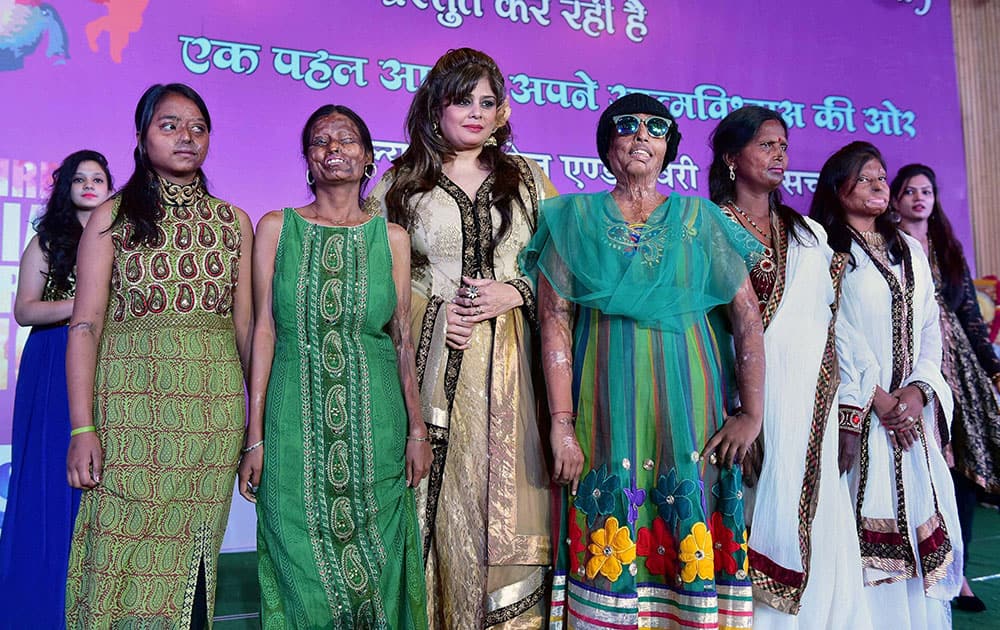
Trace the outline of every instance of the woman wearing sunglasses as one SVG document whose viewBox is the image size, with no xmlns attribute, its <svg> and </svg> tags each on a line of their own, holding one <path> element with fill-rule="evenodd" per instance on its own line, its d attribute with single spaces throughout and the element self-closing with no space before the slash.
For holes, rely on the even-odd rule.
<svg viewBox="0 0 1000 630">
<path fill-rule="evenodd" d="M 658 176 L 676 155 L 680 136 L 673 118 L 658 100 L 632 93 L 616 101 L 601 116 L 596 134 L 599 154 L 618 182 L 610 193 L 567 195 L 543 203 L 538 232 L 526 251 L 525 268 L 538 273 L 543 364 L 554 431 L 576 427 L 563 438 L 569 448 L 555 450 L 554 478 L 569 487 L 562 497 L 551 618 L 552 627 L 638 628 L 653 617 L 704 628 L 747 627 L 751 620 L 751 588 L 747 572 L 740 461 L 761 427 L 764 368 L 762 329 L 756 296 L 747 278 L 746 261 L 764 249 L 706 199 L 661 194 L 656 187 Z M 720 305 L 729 310 L 735 334 L 742 410 L 729 418 L 725 413 L 723 373 L 708 313 Z"/>
<path fill-rule="evenodd" d="M 749 542 L 750 574 L 755 590 L 754 627 L 758 630 L 812 628 L 871 628 L 863 593 L 860 552 L 846 480 L 838 471 L 838 423 L 836 353 L 831 306 L 836 304 L 835 287 L 828 272 L 833 254 L 822 227 L 783 204 L 780 191 L 788 161 L 788 126 L 778 113 L 756 105 L 737 109 L 721 121 L 712 135 L 713 160 L 709 176 L 710 195 L 732 222 L 765 246 L 765 252 L 749 270 L 763 320 L 766 366 L 763 427 L 757 456 L 743 466 L 746 479 L 755 479 L 754 521 Z M 847 430 L 854 430 L 854 414 L 846 414 Z M 849 607 L 836 602 L 853 602 Z"/>
</svg>

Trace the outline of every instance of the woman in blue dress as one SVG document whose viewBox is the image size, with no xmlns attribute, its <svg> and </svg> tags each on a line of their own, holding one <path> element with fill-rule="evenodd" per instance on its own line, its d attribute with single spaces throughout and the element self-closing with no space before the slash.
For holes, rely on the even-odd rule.
<svg viewBox="0 0 1000 630">
<path fill-rule="evenodd" d="M 67 484 L 65 460 L 70 434 L 65 367 L 68 322 L 73 309 L 77 244 L 93 209 L 105 201 L 113 188 L 106 158 L 98 152 L 83 149 L 68 156 L 53 174 L 53 189 L 44 214 L 35 223 L 37 234 L 29 242 L 22 257 L 13 314 L 19 325 L 33 327 L 23 349 L 16 389 L 12 426 L 11 473 L 6 511 L 0 536 L 0 628 L 58 628 L 64 625 L 65 582 L 69 549 L 80 493 Z"/>
</svg>

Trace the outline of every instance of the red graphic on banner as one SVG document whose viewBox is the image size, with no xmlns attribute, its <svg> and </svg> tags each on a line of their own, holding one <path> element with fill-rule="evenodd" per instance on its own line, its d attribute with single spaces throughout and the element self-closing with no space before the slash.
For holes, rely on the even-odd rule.
<svg viewBox="0 0 1000 630">
<path fill-rule="evenodd" d="M 91 51 L 99 52 L 98 38 L 106 31 L 109 35 L 109 54 L 112 61 L 116 63 L 121 63 L 123 50 L 128 46 L 130 35 L 139 31 L 143 23 L 143 15 L 150 0 L 92 0 L 106 6 L 109 13 L 88 23 L 85 28 L 86 37 Z"/>
</svg>

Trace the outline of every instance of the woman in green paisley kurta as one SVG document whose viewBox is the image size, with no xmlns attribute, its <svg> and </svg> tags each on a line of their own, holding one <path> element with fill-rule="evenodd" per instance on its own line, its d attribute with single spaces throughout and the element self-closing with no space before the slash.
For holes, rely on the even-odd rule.
<svg viewBox="0 0 1000 630">
<path fill-rule="evenodd" d="M 307 181 L 316 199 L 302 208 L 288 208 L 265 215 L 258 224 L 254 258 L 255 323 L 250 388 L 250 422 L 239 482 L 240 493 L 258 506 L 258 565 L 264 628 L 424 629 L 427 625 L 424 578 L 413 489 L 430 467 L 431 453 L 418 399 L 413 346 L 410 336 L 410 240 L 405 230 L 361 210 L 360 193 L 374 171 L 372 141 L 365 122 L 347 107 L 327 105 L 314 112 L 303 129 L 302 150 L 308 164 Z"/>
<path fill-rule="evenodd" d="M 252 301 L 250 279 L 251 223 L 243 211 L 207 193 L 201 168 L 209 146 L 210 118 L 202 98 L 187 85 L 152 85 L 139 101 L 136 112 L 136 170 L 121 192 L 96 210 L 83 235 L 78 256 L 77 294 L 69 331 L 67 373 L 72 433 L 67 460 L 67 477 L 72 486 L 84 489 L 72 544 L 67 581 L 66 614 L 68 628 L 151 628 L 178 629 L 210 627 L 213 615 L 217 561 L 230 506 L 232 487 L 244 431 L 244 393 L 241 363 L 248 360 Z"/>
</svg>

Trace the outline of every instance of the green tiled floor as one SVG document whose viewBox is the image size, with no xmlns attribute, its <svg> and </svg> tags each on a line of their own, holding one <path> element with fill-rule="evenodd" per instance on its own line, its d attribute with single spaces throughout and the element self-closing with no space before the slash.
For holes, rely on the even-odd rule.
<svg viewBox="0 0 1000 630">
<path fill-rule="evenodd" d="M 972 549 L 967 575 L 972 579 L 985 578 L 973 582 L 973 589 L 989 608 L 986 612 L 977 614 L 954 611 L 954 630 L 981 630 L 988 628 L 1000 627 L 1000 515 L 997 511 L 979 508 L 975 516 Z M 219 630 L 255 630 L 259 628 L 259 592 L 257 578 L 256 554 L 252 553 L 235 553 L 221 555 L 219 566 L 219 580 L 217 594 L 215 628 Z"/>
</svg>

